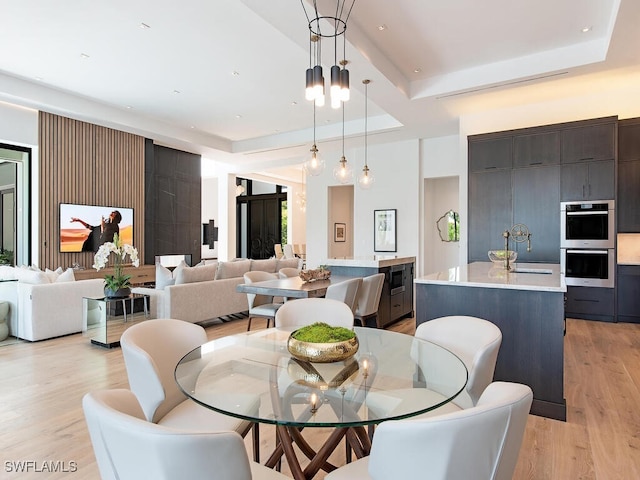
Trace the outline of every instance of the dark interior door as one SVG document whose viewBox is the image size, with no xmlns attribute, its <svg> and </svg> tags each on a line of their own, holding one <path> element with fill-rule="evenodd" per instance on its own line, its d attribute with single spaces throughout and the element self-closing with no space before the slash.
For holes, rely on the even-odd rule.
<svg viewBox="0 0 640 480">
<path fill-rule="evenodd" d="M 274 244 L 280 242 L 280 226 L 281 222 L 280 213 L 280 201 L 276 198 L 258 199 L 249 201 L 248 216 L 248 224 L 249 228 L 247 237 L 249 244 L 247 250 L 251 259 L 264 259 L 269 258 L 274 255 Z"/>
</svg>

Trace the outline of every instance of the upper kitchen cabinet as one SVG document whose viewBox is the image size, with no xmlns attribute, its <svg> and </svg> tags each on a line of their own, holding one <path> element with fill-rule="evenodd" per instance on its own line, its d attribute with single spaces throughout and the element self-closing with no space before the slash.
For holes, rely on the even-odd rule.
<svg viewBox="0 0 640 480">
<path fill-rule="evenodd" d="M 512 169 L 512 146 L 513 142 L 511 137 L 492 138 L 484 138 L 480 139 L 469 136 L 469 172 L 481 172 L 489 170 L 504 169 Z"/>
<path fill-rule="evenodd" d="M 614 160 L 590 162 L 562 165 L 561 176 L 561 197 L 562 201 L 598 200 L 610 200 L 615 198 L 615 167 Z"/>
<path fill-rule="evenodd" d="M 543 133 L 523 135 L 518 135 L 514 137 L 513 145 L 514 151 L 513 166 L 516 168 L 543 165 L 560 164 L 561 146 L 560 131 L 552 131 Z"/>
<path fill-rule="evenodd" d="M 621 120 L 618 127 L 618 193 L 616 209 L 618 221 L 618 233 L 640 233 L 640 196 L 640 117 L 635 119 Z"/>
<path fill-rule="evenodd" d="M 562 163 L 590 162 L 604 160 L 615 160 L 617 127 L 617 117 L 609 117 L 604 119 L 591 120 L 583 122 L 575 122 L 579 125 L 568 128 L 562 129 Z"/>
</svg>

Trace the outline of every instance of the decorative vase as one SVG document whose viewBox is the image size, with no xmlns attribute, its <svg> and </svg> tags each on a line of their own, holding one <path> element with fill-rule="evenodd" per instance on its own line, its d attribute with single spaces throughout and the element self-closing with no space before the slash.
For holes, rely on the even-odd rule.
<svg viewBox="0 0 640 480">
<path fill-rule="evenodd" d="M 131 289 L 128 287 L 116 289 L 115 290 L 107 287 L 105 287 L 104 292 L 106 298 L 119 298 L 128 297 L 131 293 Z"/>
<path fill-rule="evenodd" d="M 293 357 L 304 362 L 328 363 L 342 361 L 351 357 L 358 351 L 359 343 L 356 335 L 351 339 L 343 341 L 331 343 L 315 343 L 296 340 L 293 336 L 294 332 L 288 338 L 287 346 L 288 350 Z"/>
</svg>

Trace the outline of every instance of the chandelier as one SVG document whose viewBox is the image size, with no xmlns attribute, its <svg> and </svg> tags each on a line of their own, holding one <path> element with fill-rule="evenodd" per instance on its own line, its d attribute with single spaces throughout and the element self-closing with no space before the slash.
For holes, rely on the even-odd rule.
<svg viewBox="0 0 640 480">
<path fill-rule="evenodd" d="M 306 83 L 305 98 L 310 101 L 314 101 L 316 106 L 321 107 L 325 105 L 325 82 L 322 64 L 322 39 L 333 39 L 334 63 L 330 70 L 330 87 L 331 107 L 337 109 L 350 98 L 349 83 L 349 72 L 345 66 L 349 63 L 346 59 L 346 42 L 345 35 L 350 14 L 356 0 L 335 0 L 335 10 L 327 8 L 324 12 L 332 15 L 325 15 L 318 10 L 318 0 L 311 0 L 311 12 L 307 12 L 305 5 L 305 0 L 300 0 L 306 16 L 310 33 L 309 56 L 309 67 L 306 71 Z M 338 61 L 338 37 L 342 37 L 342 59 Z"/>
</svg>

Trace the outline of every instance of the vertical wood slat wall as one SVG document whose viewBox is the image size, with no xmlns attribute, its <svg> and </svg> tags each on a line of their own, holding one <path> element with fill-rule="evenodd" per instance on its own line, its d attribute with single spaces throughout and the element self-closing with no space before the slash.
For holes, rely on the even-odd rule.
<svg viewBox="0 0 640 480">
<path fill-rule="evenodd" d="M 37 187 L 39 192 L 39 267 L 55 269 L 59 266 L 65 268 L 77 263 L 86 268 L 92 268 L 94 254 L 90 252 L 60 253 L 60 230 L 59 203 L 65 203 L 126 207 L 134 209 L 134 245 L 138 250 L 140 258 L 144 259 L 144 227 L 145 223 L 144 208 L 144 185 L 145 177 L 144 154 L 144 138 L 139 136 L 39 111 L 39 183 Z"/>
</svg>

